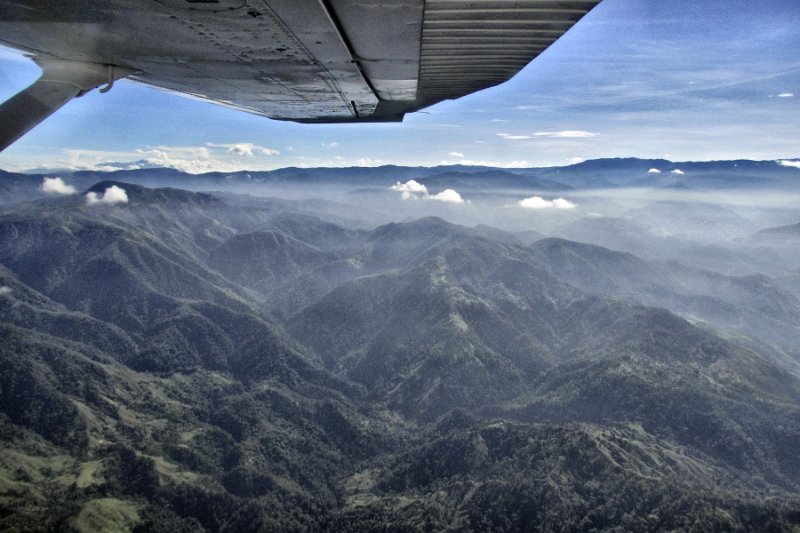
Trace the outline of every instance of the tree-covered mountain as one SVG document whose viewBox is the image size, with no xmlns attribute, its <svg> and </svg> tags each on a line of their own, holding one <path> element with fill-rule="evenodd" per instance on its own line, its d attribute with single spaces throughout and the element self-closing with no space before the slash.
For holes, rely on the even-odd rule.
<svg viewBox="0 0 800 533">
<path fill-rule="evenodd" d="M 798 344 L 799 300 L 767 277 L 732 277 L 559 239 L 525 242 L 517 235 L 487 227 L 468 228 L 431 217 L 367 229 L 341 225 L 332 200 L 302 201 L 190 192 L 107 181 L 83 189 L 100 195 L 114 186 L 125 190 L 125 203 L 88 203 L 83 195 L 9 205 L 0 212 L 0 507 L 0 530 L 270 531 L 465 530 L 792 530 L 800 525 L 800 380 L 786 355 Z M 315 204 L 331 216 L 310 216 Z"/>
</svg>

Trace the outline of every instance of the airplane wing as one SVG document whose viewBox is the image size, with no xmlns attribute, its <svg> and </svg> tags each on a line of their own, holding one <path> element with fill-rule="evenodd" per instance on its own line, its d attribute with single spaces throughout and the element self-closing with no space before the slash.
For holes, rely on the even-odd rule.
<svg viewBox="0 0 800 533">
<path fill-rule="evenodd" d="M 601 0 L 97 0 L 90 2 L 71 0 L 0 0 L 0 43 L 27 52 L 44 70 L 41 80 L 0 106 L 0 151 L 75 96 L 122 77 L 276 119 L 318 123 L 401 121 L 404 114 L 502 83 L 516 74 L 589 12 Z"/>
</svg>

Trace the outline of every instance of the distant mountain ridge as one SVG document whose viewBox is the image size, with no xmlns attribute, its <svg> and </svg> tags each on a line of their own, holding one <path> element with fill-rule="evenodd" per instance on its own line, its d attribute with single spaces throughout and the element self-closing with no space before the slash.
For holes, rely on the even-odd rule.
<svg viewBox="0 0 800 533">
<path fill-rule="evenodd" d="M 267 171 L 212 172 L 202 174 L 189 174 L 173 168 L 147 166 L 140 168 L 128 168 L 121 164 L 117 171 L 113 165 L 104 165 L 107 170 L 99 171 L 62 169 L 50 171 L 39 169 L 32 173 L 0 172 L 0 203 L 42 197 L 42 192 L 38 188 L 44 176 L 58 176 L 83 191 L 98 181 L 110 179 L 152 187 L 168 185 L 197 190 L 211 190 L 246 184 L 287 185 L 334 185 L 354 187 L 387 188 L 397 181 L 417 180 L 437 188 L 460 188 L 474 190 L 512 187 L 544 192 L 574 189 L 616 187 L 660 187 L 701 190 L 796 187 L 800 178 L 800 169 L 773 161 L 753 161 L 745 160 L 694 162 L 673 162 L 661 159 L 608 158 L 592 160 L 564 167 L 509 168 L 455 165 L 427 167 L 411 167 L 387 165 L 377 167 L 311 168 L 290 167 Z"/>
</svg>

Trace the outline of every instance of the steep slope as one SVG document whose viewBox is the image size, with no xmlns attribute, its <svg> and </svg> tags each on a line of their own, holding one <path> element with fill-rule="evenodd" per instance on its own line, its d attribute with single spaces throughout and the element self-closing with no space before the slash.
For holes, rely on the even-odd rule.
<svg viewBox="0 0 800 533">
<path fill-rule="evenodd" d="M 589 296 L 558 280 L 585 277 L 583 285 L 611 293 L 631 274 L 630 293 L 655 295 L 664 289 L 653 283 L 659 269 L 648 275 L 639 259 L 593 247 L 551 240 L 540 241 L 530 250 L 473 237 L 469 232 L 434 219 L 376 229 L 365 255 L 378 265 L 393 261 L 398 271 L 359 278 L 340 287 L 290 320 L 289 332 L 315 350 L 331 370 L 365 385 L 373 398 L 417 420 L 428 421 L 454 408 L 476 409 L 481 405 L 486 413 L 513 416 L 525 412 L 528 420 L 545 420 L 637 423 L 740 469 L 751 464 L 753 471 L 769 472 L 769 482 L 789 485 L 798 465 L 782 445 L 769 444 L 795 438 L 800 388 L 795 378 L 761 356 L 712 335 L 665 311 Z M 753 313 L 779 315 L 794 309 L 795 299 L 773 287 L 754 287 L 748 295 L 740 286 L 729 291 L 735 297 L 750 299 Z M 706 422 L 723 436 L 701 431 L 691 406 L 703 404 L 712 415 Z M 562 253 L 572 249 L 595 254 L 567 264 Z M 786 435 L 767 430 L 778 420 L 793 420 Z M 744 421 L 731 424 L 741 403 L 753 404 Z M 696 278 L 707 276 L 708 290 L 720 292 L 721 281 L 702 271 Z M 770 290 L 783 297 L 788 309 L 775 308 L 779 301 L 768 297 Z M 526 407 L 492 408 L 503 401 Z M 763 310 L 751 303 L 761 299 Z M 737 430 L 723 430 L 732 424 Z"/>
<path fill-rule="evenodd" d="M 54 211 L 44 204 L 39 210 L 28 208 L 3 218 L 0 308 L 0 419 L 4 452 L 0 467 L 0 529 L 128 528 L 137 523 L 146 529 L 180 528 L 218 530 L 224 527 L 279 529 L 321 528 L 320 521 L 336 507 L 337 480 L 352 470 L 355 461 L 392 444 L 378 434 L 382 421 L 374 417 L 368 425 L 353 402 L 362 396 L 359 389 L 334 377 L 314 365 L 312 356 L 239 295 L 246 293 L 184 252 L 166 249 L 158 237 L 138 227 L 123 225 L 117 208 L 85 216 L 80 206 Z M 181 207 L 161 198 L 157 210 L 163 215 Z M 183 232 L 180 221 L 163 231 Z"/>
<path fill-rule="evenodd" d="M 703 457 L 650 434 L 637 425 L 544 424 L 526 425 L 499 421 L 479 422 L 454 415 L 433 432 L 420 438 L 417 446 L 385 463 L 350 477 L 344 511 L 332 528 L 366 531 L 390 522 L 399 529 L 415 529 L 473 531 L 605 531 L 620 527 L 637 531 L 700 530 L 781 530 L 796 519 L 792 507 L 781 508 L 780 500 L 769 510 L 753 506 L 749 492 L 735 489 L 740 481 L 705 461 Z"/>
<path fill-rule="evenodd" d="M 686 267 L 676 263 L 644 261 L 632 255 L 609 250 L 596 246 L 557 239 L 543 239 L 530 245 L 538 264 L 552 274 L 569 283 L 588 292 L 620 299 L 627 299 L 650 305 L 666 308 L 696 320 L 707 322 L 737 335 L 747 335 L 768 344 L 776 345 L 794 356 L 800 356 L 800 300 L 764 276 L 725 276 L 711 272 Z"/>
</svg>

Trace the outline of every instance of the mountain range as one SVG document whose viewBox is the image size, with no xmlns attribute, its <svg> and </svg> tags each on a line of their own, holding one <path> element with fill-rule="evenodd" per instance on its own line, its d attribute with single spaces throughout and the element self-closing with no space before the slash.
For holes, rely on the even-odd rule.
<svg viewBox="0 0 800 533">
<path fill-rule="evenodd" d="M 797 530 L 800 518 L 800 299 L 783 282 L 765 275 L 736 276 L 540 234 L 458 225 L 434 216 L 370 226 L 332 200 L 261 198 L 145 186 L 119 180 L 139 175 L 141 183 L 162 178 L 151 171 L 120 171 L 82 188 L 80 194 L 8 204 L 0 210 L 0 425 L 4 450 L 0 462 L 0 530 L 254 531 L 559 530 Z M 578 178 L 556 179 L 554 170 L 530 175 L 537 187 L 575 187 Z M 456 187 L 466 169 L 441 169 L 425 183 Z M 125 190 L 126 202 L 89 204 L 84 193 L 104 194 L 113 187 Z M 368 178 L 331 169 L 305 175 L 360 182 Z M 504 172 L 480 170 L 480 189 L 509 178 Z M 631 163 L 578 164 L 573 177 Z M 765 163 L 752 166 L 775 179 L 794 171 Z M 42 177 L 11 176 L 3 185 L 19 193 L 25 180 Z M 637 170 L 658 164 L 668 170 L 667 162 L 635 161 Z M 73 175 L 75 187 L 93 178 L 86 173 Z M 424 179 L 408 168 L 402 178 Z M 708 174 L 727 170 L 709 163 Z"/>
<path fill-rule="evenodd" d="M 268 171 L 211 172 L 203 174 L 189 174 L 173 168 L 155 167 L 147 162 L 125 163 L 104 163 L 97 166 L 103 170 L 47 169 L 33 169 L 20 174 L 0 170 L 0 202 L 4 203 L 41 197 L 40 185 L 44 176 L 57 176 L 81 190 L 87 189 L 95 183 L 111 177 L 116 180 L 148 186 L 170 185 L 190 190 L 221 190 L 236 186 L 271 185 L 340 186 L 385 189 L 398 181 L 416 180 L 434 189 L 454 188 L 460 190 L 520 189 L 544 192 L 568 191 L 575 189 L 636 188 L 652 187 L 679 190 L 713 191 L 727 189 L 742 190 L 795 188 L 800 177 L 800 170 L 795 166 L 776 161 L 753 161 L 745 160 L 698 162 L 673 162 L 660 159 L 612 158 L 591 160 L 563 167 L 519 168 L 499 168 L 480 166 L 451 165 L 432 167 L 405 167 L 393 165 L 374 167 L 328 168 L 284 168 Z"/>
</svg>

